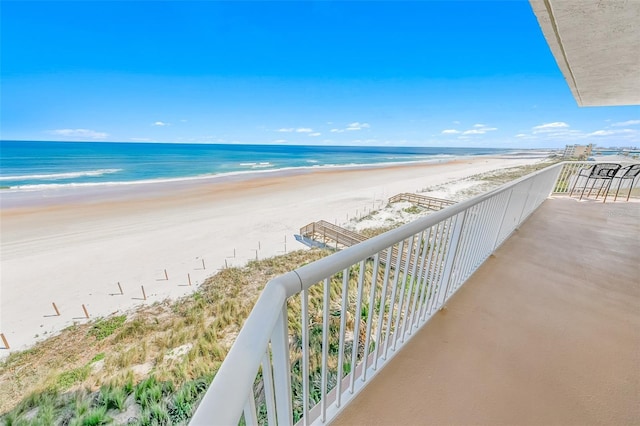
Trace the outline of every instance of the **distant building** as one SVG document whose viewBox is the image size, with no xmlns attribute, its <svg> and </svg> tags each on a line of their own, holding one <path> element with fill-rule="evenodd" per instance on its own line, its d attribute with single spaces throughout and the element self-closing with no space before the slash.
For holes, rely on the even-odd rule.
<svg viewBox="0 0 640 426">
<path fill-rule="evenodd" d="M 566 145 L 566 147 L 563 154 L 563 158 L 572 159 L 585 159 L 590 156 L 592 152 L 593 144 L 585 145 L 580 145 L 577 144 L 573 145 Z"/>
</svg>

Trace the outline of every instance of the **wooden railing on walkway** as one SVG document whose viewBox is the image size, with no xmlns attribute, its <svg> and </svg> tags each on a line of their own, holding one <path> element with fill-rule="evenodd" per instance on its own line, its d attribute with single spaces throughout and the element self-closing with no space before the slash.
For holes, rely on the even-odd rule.
<svg viewBox="0 0 640 426">
<path fill-rule="evenodd" d="M 369 238 L 355 232 L 330 223 L 326 221 L 322 220 L 317 222 L 313 222 L 305 226 L 300 229 L 300 235 L 322 244 L 327 247 L 331 247 L 337 250 L 343 248 L 349 247 L 367 240 Z M 397 259 L 398 251 L 397 247 L 393 247 L 390 260 L 393 268 L 397 263 Z M 404 267 L 407 251 L 403 250 L 400 267 Z M 386 250 L 381 253 L 383 264 L 386 257 Z M 413 268 L 413 261 L 410 261 L 409 268 Z"/>
<path fill-rule="evenodd" d="M 437 211 L 457 203 L 455 201 L 431 197 L 426 196 L 417 194 L 409 193 L 401 193 L 394 196 L 389 199 L 389 203 L 401 201 L 407 201 L 419 206 L 427 208 L 427 209 Z"/>
<path fill-rule="evenodd" d="M 348 247 L 364 241 L 368 238 L 357 233 L 333 224 L 323 220 L 320 221 L 313 222 L 305 226 L 300 229 L 300 235 L 310 238 L 336 248 L 341 247 Z M 333 245 L 329 243 L 333 241 Z"/>
</svg>

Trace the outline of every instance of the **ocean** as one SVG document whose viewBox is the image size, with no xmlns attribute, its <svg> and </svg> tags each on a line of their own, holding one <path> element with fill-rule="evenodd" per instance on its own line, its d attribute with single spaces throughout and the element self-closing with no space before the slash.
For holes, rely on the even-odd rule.
<svg viewBox="0 0 640 426">
<path fill-rule="evenodd" d="M 312 146 L 286 145 L 233 145 L 211 144 L 144 143 L 0 141 L 0 186 L 2 193 L 42 191 L 67 187 L 92 187 L 189 180 L 248 173 L 261 173 L 302 168 L 351 167 L 418 162 L 439 161 L 461 156 L 501 154 L 511 150 L 484 148 L 399 147 Z"/>
</svg>

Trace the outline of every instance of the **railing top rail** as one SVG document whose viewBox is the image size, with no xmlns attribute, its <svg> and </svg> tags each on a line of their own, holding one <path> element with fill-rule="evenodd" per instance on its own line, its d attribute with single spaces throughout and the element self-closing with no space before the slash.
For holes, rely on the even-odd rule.
<svg viewBox="0 0 640 426">
<path fill-rule="evenodd" d="M 269 281 L 265 287 L 219 370 L 214 381 L 204 396 L 200 407 L 193 417 L 191 424 L 209 424 L 211 420 L 210 416 L 215 415 L 217 424 L 236 424 L 254 380 L 262 358 L 267 347 L 275 324 L 287 299 L 332 275 L 395 244 L 468 209 L 517 185 L 521 182 L 564 165 L 567 162 L 561 162 L 507 183 L 491 191 L 458 203 L 402 226 L 316 261 Z M 206 410 L 199 409 L 206 406 Z"/>
</svg>

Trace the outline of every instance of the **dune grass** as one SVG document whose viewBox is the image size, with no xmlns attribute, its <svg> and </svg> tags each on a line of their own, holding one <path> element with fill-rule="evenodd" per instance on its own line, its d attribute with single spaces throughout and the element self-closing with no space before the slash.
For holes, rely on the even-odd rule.
<svg viewBox="0 0 640 426">
<path fill-rule="evenodd" d="M 562 161 L 561 159 L 545 159 L 547 160 L 532 164 L 500 169 L 470 176 L 457 181 L 431 187 L 425 187 L 417 192 L 428 193 L 446 188 L 452 184 L 464 181 L 472 183 L 469 187 L 458 191 L 450 196 L 451 200 L 462 201 L 492 190 L 504 184 Z"/>
<path fill-rule="evenodd" d="M 268 259 L 249 262 L 245 267 L 225 269 L 206 280 L 196 293 L 174 302 L 167 301 L 142 308 L 133 313 L 101 319 L 89 324 L 75 325 L 25 351 L 13 354 L 0 363 L 0 414 L 0 424 L 121 424 L 135 417 L 137 424 L 183 424 L 187 422 L 216 372 L 265 284 L 272 278 L 325 256 L 331 252 L 316 249 L 298 251 Z"/>
</svg>

